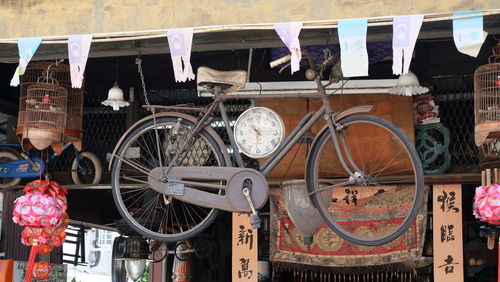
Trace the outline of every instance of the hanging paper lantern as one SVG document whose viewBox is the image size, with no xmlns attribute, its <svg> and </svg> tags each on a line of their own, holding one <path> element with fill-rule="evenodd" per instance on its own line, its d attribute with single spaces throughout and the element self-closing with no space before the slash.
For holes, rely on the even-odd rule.
<svg viewBox="0 0 500 282">
<path fill-rule="evenodd" d="M 16 199 L 13 214 L 13 221 L 18 224 L 25 227 L 21 235 L 21 242 L 25 245 L 32 246 L 26 269 L 25 282 L 31 282 L 32 276 L 39 280 L 48 279 L 51 274 L 51 265 L 44 263 L 40 263 L 34 264 L 37 254 L 42 254 L 49 253 L 53 247 L 61 246 L 64 242 L 66 235 L 65 231 L 69 222 L 69 218 L 66 212 L 67 206 L 66 196 L 67 192 L 66 188 L 54 181 L 42 180 L 36 180 L 27 184 L 24 190 L 26 194 Z"/>
<path fill-rule="evenodd" d="M 38 280 L 44 280 L 50 278 L 52 274 L 52 265 L 46 262 L 42 261 L 43 262 L 38 262 L 34 264 L 33 269 L 33 277 Z"/>
<path fill-rule="evenodd" d="M 55 227 L 48 227 L 44 228 L 34 227 L 25 227 L 21 235 L 21 241 L 24 245 L 29 246 L 36 246 L 34 245 L 56 247 L 61 246 L 64 242 L 66 235 L 65 231 L 66 227 L 62 226 Z"/>
<path fill-rule="evenodd" d="M 496 184 L 490 185 L 477 187 L 474 198 L 473 209 L 473 213 L 475 217 L 483 221 L 493 224 L 500 224 L 500 185 Z"/>
<path fill-rule="evenodd" d="M 66 189 L 58 184 L 54 181 L 47 181 L 37 180 L 27 184 L 24 190 L 26 194 L 20 197 L 15 200 L 15 206 L 13 212 L 13 221 L 21 226 L 40 227 L 58 226 L 61 222 L 64 211 L 67 210 Z"/>
<path fill-rule="evenodd" d="M 61 222 L 63 211 L 64 213 L 63 206 L 64 202 L 60 200 L 59 202 L 53 196 L 36 192 L 34 193 L 28 193 L 20 197 L 15 200 L 15 206 L 13 212 L 13 222 L 23 226 L 35 227 L 40 226 L 46 227 L 59 225 Z"/>
</svg>

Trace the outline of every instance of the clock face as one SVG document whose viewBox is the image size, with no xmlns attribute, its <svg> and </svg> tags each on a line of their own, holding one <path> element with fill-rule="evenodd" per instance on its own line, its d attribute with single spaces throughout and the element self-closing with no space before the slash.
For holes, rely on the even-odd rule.
<svg viewBox="0 0 500 282">
<path fill-rule="evenodd" d="M 234 127 L 234 134 L 236 143 L 240 151 L 246 155 L 253 158 L 260 158 L 265 157 L 273 153 L 284 139 L 284 126 L 283 122 L 278 114 L 272 110 L 264 107 L 253 107 L 241 114 L 237 120 Z"/>
</svg>

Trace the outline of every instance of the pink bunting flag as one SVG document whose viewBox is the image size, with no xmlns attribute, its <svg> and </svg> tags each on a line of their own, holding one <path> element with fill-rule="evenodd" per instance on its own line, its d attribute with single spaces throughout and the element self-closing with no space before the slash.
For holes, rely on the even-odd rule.
<svg viewBox="0 0 500 282">
<path fill-rule="evenodd" d="M 274 24 L 274 28 L 282 40 L 291 52 L 291 72 L 292 74 L 300 69 L 300 61 L 302 56 L 301 52 L 300 43 L 298 37 L 300 33 L 303 24 L 300 22 L 291 22 L 289 23 L 278 23 Z"/>
<path fill-rule="evenodd" d="M 81 88 L 84 78 L 84 73 L 87 61 L 91 43 L 92 39 L 92 35 L 70 35 L 68 38 L 68 54 L 70 66 L 72 88 Z"/>
<path fill-rule="evenodd" d="M 394 18 L 393 23 L 393 74 L 397 75 L 408 74 L 413 52 L 416 42 L 422 23 L 424 16 L 422 15 L 412 15 L 410 16 L 399 16 Z"/>
<path fill-rule="evenodd" d="M 173 69 L 176 82 L 184 82 L 187 80 L 192 80 L 195 78 L 190 61 L 192 41 L 193 35 L 193 28 L 186 28 L 182 29 L 176 29 L 168 30 L 167 34 L 171 57 L 173 65 Z"/>
</svg>

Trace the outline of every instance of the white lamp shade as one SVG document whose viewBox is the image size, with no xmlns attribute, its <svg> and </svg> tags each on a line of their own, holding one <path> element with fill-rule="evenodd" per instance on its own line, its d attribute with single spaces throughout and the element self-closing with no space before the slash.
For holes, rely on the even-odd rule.
<svg viewBox="0 0 500 282">
<path fill-rule="evenodd" d="M 396 86 L 390 89 L 389 88 L 389 93 L 399 95 L 403 95 L 407 96 L 418 95 L 426 93 L 430 90 L 426 87 L 421 86 L 417 77 L 413 72 L 409 72 L 406 74 L 404 74 L 399 77 Z"/>
<path fill-rule="evenodd" d="M 118 111 L 120 107 L 130 106 L 129 105 L 129 103 L 123 99 L 124 94 L 122 90 L 118 85 L 116 81 L 114 85 L 108 92 L 108 96 L 106 100 L 101 103 L 106 106 L 112 106 L 114 111 Z"/>
</svg>

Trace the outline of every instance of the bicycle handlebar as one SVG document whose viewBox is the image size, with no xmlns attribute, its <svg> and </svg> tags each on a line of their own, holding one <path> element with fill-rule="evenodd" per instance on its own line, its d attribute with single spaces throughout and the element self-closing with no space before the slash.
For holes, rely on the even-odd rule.
<svg viewBox="0 0 500 282">
<path fill-rule="evenodd" d="M 287 62 L 291 60 L 291 54 L 285 56 L 271 62 L 270 63 L 270 67 L 273 68 L 277 66 Z M 306 56 L 309 64 L 310 68 L 315 69 L 316 69 L 317 64 L 315 64 L 308 50 L 303 50 L 301 51 L 302 55 Z M 321 64 L 323 68 L 327 66 L 337 59 L 340 55 L 337 53 L 332 55 L 331 55 Z"/>
</svg>

